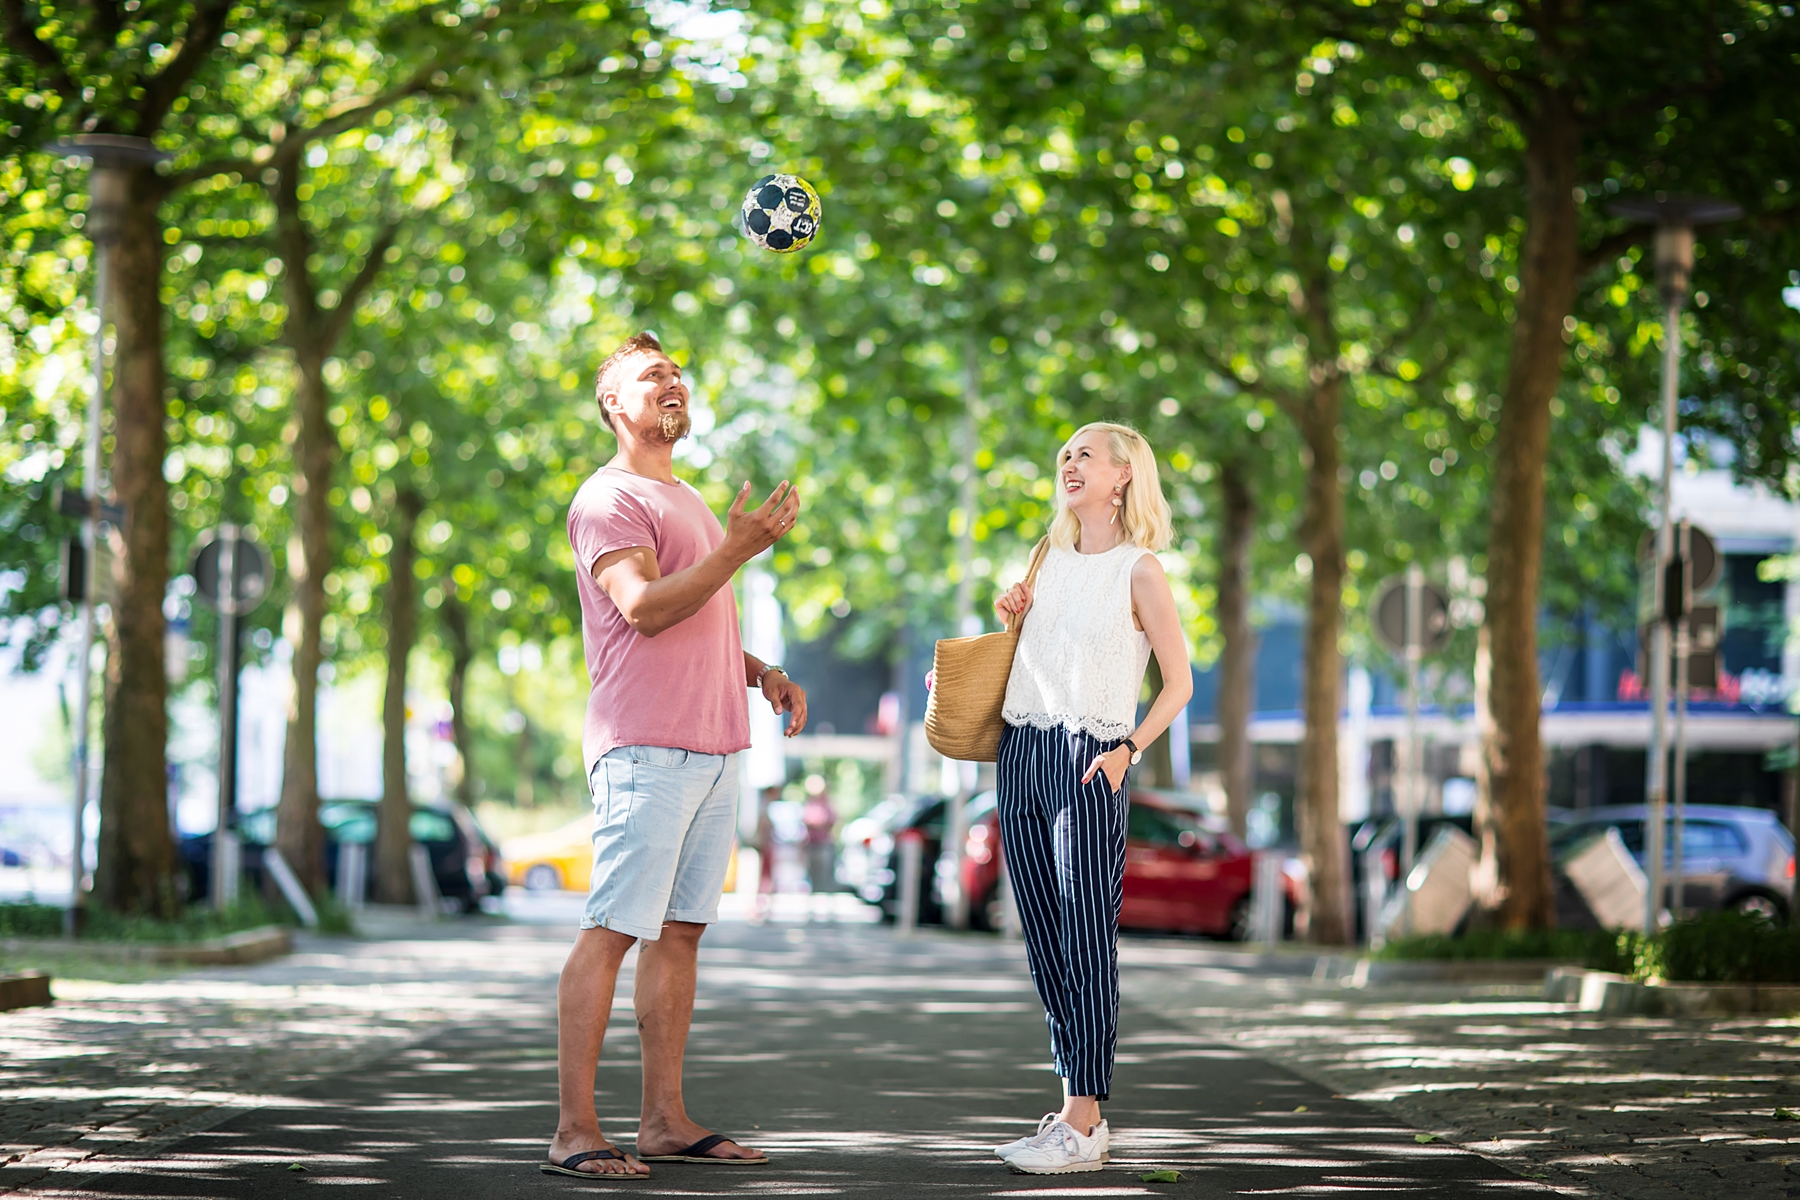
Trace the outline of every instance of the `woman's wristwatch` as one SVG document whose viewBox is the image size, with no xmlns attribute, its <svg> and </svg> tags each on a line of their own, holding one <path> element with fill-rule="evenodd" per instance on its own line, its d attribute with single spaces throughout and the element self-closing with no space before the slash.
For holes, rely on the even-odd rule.
<svg viewBox="0 0 1800 1200">
<path fill-rule="evenodd" d="M 1143 752 L 1129 736 L 1123 739 L 1122 743 L 1130 752 L 1130 765 L 1134 766 L 1139 764 L 1143 756 Z"/>
<path fill-rule="evenodd" d="M 786 675 L 784 670 L 779 664 L 764 664 L 757 676 L 753 686 L 759 690 L 762 688 L 765 677 L 772 672 L 780 672 Z"/>
</svg>

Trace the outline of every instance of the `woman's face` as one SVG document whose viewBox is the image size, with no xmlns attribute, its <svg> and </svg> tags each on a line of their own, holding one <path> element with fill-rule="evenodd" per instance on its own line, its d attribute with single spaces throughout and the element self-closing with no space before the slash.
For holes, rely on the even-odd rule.
<svg viewBox="0 0 1800 1200">
<path fill-rule="evenodd" d="M 1067 446 L 1060 462 L 1057 482 L 1065 505 L 1079 516 L 1110 518 L 1115 488 L 1122 488 L 1130 480 L 1130 465 L 1113 462 L 1108 444 L 1108 435 L 1101 431 L 1089 431 L 1080 435 Z"/>
</svg>

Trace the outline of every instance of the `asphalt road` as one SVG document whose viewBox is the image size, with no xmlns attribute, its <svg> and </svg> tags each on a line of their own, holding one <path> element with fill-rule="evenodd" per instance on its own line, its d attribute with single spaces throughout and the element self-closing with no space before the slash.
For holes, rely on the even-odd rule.
<svg viewBox="0 0 1800 1200">
<path fill-rule="evenodd" d="M 1114 1132 L 1112 1163 L 1104 1172 L 1062 1177 L 1014 1176 L 992 1155 L 990 1146 L 1026 1132 L 1057 1102 L 1042 1020 L 1018 946 L 933 933 L 904 941 L 878 926 L 723 924 L 708 936 L 686 1082 L 693 1116 L 768 1152 L 774 1161 L 757 1167 L 656 1164 L 649 1179 L 584 1182 L 539 1173 L 555 1118 L 553 979 L 538 963 L 520 968 L 519 987 L 543 1000 L 480 1021 L 451 1023 L 423 1042 L 260 1105 L 141 1159 L 117 1159 L 104 1174 L 47 1179 L 37 1194 L 122 1197 L 303 1197 L 325 1186 L 385 1200 L 540 1197 L 619 1189 L 645 1195 L 1046 1196 L 1352 1194 L 1453 1197 L 1549 1191 L 1464 1150 L 1428 1140 L 1387 1113 L 1347 1100 L 1242 1051 L 1211 1043 L 1142 1010 L 1126 1009 L 1114 1097 L 1105 1110 Z M 622 987 L 598 1084 L 603 1125 L 615 1141 L 630 1146 L 639 1082 L 628 990 Z M 491 952 L 506 956 L 518 938 L 560 939 L 566 932 L 514 928 Z M 1183 1173 L 1179 1183 L 1141 1183 L 1139 1173 L 1170 1167 Z"/>
</svg>

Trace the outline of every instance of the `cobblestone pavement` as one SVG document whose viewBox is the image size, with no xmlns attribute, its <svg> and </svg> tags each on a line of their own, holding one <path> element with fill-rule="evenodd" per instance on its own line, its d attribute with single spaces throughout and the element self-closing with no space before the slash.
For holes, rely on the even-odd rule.
<svg viewBox="0 0 1800 1200">
<path fill-rule="evenodd" d="M 278 961 L 246 967 L 127 974 L 150 977 L 134 983 L 55 978 L 55 1005 L 0 1015 L 0 1194 L 123 1148 L 140 1155 L 321 1079 L 407 1047 L 449 1022 L 499 1018 L 541 1009 L 543 980 L 554 981 L 567 945 L 544 940 L 529 928 L 493 925 L 477 940 L 443 937 L 448 929 L 434 928 L 429 936 L 363 941 L 300 936 L 296 952 Z"/>
<path fill-rule="evenodd" d="M 1541 1002 L 1535 988 L 1405 984 L 1350 988 L 1301 976 L 1272 976 L 1238 968 L 1245 955 L 1178 942 L 1127 941 L 1121 948 L 1127 997 L 1201 1034 L 1270 1058 L 1348 1098 L 1389 1107 L 1409 1123 L 1569 1193 L 1649 1200 L 1679 1196 L 1800 1197 L 1800 1124 L 1774 1116 L 1777 1109 L 1800 1110 L 1800 1020 L 1600 1018 Z"/>
<path fill-rule="evenodd" d="M 1628 1197 L 1800 1195 L 1800 1125 L 1774 1119 L 1777 1107 L 1800 1108 L 1800 1024 L 1786 1020 L 1595 1019 L 1539 1002 L 1531 989 L 1404 985 L 1350 989 L 1297 974 L 1299 959 L 1272 960 L 1192 941 L 1128 939 L 1121 947 L 1124 998 L 1135 1011 L 1121 1047 L 1121 1078 L 1186 1057 L 1197 1080 L 1260 1060 L 1280 1063 L 1339 1098 L 1393 1114 L 1380 1139 L 1422 1131 L 1477 1154 L 1567 1194 Z M 0 1192 L 66 1190 L 110 1161 L 147 1162 L 165 1148 L 260 1109 L 304 1107 L 338 1080 L 402 1061 L 419 1077 L 453 1069 L 425 1039 L 487 1027 L 548 1038 L 554 982 L 568 943 L 567 927 L 460 921 L 423 929 L 387 928 L 383 940 L 302 939 L 294 956 L 253 967 L 199 970 L 122 984 L 59 980 L 55 1007 L 0 1015 Z M 883 1041 L 898 1062 L 905 1034 L 996 1020 L 1027 1023 L 1030 1043 L 1042 1038 L 1016 945 L 931 933 L 903 946 L 885 929 L 825 926 L 836 949 L 823 958 L 821 927 L 725 927 L 716 939 L 726 956 L 703 984 L 696 1039 L 729 1037 L 734 1011 L 768 1010 L 771 1029 L 806 1028 L 810 1004 L 832 1018 L 878 1019 L 886 1004 L 907 1016 Z M 1306 1132 L 1257 1127 L 1268 1140 L 1251 1162 L 1213 1114 L 1197 1125 L 1199 1141 L 1254 1169 L 1295 1157 Z M 781 960 L 788 982 L 760 973 L 757 946 L 782 946 L 782 936 L 812 940 L 814 957 Z M 627 1068 L 630 1022 L 617 1023 L 608 1058 Z M 1275 1084 L 1262 1079 L 1243 1116 L 1263 1118 Z M 936 1001 L 914 996 L 936 970 L 954 974 Z M 793 995 L 796 975 L 822 991 L 811 1001 Z M 847 982 L 819 983 L 837 959 Z M 910 962 L 889 993 L 883 973 Z"/>
</svg>

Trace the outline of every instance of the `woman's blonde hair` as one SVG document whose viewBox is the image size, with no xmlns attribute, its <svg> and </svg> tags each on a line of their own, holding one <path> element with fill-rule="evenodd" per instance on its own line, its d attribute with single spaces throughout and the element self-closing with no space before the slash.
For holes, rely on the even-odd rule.
<svg viewBox="0 0 1800 1200">
<path fill-rule="evenodd" d="M 1075 547 L 1080 533 L 1080 520 L 1067 508 L 1066 495 L 1060 485 L 1060 472 L 1069 459 L 1072 444 L 1087 432 L 1105 433 L 1107 450 L 1115 465 L 1129 465 L 1133 474 L 1123 490 L 1121 518 L 1127 540 L 1151 551 L 1163 550 L 1173 537 L 1171 510 L 1161 490 L 1155 454 L 1147 440 L 1136 430 L 1121 424 L 1097 422 L 1078 428 L 1059 451 L 1056 459 L 1057 487 L 1057 513 L 1048 532 L 1052 546 L 1066 549 Z"/>
</svg>

